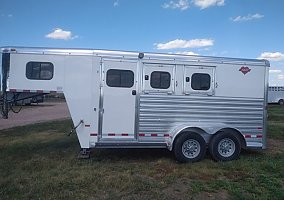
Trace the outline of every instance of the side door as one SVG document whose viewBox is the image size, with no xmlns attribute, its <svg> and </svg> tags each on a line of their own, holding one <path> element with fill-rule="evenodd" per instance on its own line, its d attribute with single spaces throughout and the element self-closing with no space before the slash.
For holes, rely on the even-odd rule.
<svg viewBox="0 0 284 200">
<path fill-rule="evenodd" d="M 100 125 L 99 138 L 105 140 L 136 140 L 135 128 L 136 114 L 136 102 L 137 80 L 137 62 L 124 60 L 115 61 L 109 60 L 103 60 L 102 65 L 102 76 L 101 74 L 102 81 L 100 103 L 100 119 L 101 117 Z"/>
<path fill-rule="evenodd" d="M 207 95 L 211 96 L 215 94 L 215 67 L 201 66 L 185 66 L 184 69 L 184 85 L 183 90 L 184 94 L 189 95 L 195 94 L 198 95 Z"/>
</svg>

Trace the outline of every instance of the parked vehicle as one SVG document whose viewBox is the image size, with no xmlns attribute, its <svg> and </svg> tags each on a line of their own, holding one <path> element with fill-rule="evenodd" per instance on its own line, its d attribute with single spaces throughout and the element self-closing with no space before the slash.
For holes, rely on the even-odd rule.
<svg viewBox="0 0 284 200">
<path fill-rule="evenodd" d="M 284 105 L 284 86 L 270 86 L 268 89 L 268 103 L 278 103 L 280 105 Z"/>
<path fill-rule="evenodd" d="M 42 94 L 27 92 L 29 93 L 23 92 L 7 92 L 7 100 L 10 102 L 14 102 L 14 105 L 28 105 L 42 103 L 44 102 L 44 96 Z"/>
<path fill-rule="evenodd" d="M 166 54 L 84 49 L 21 48 L 13 47 L 3 47 L 2 52 L 2 71 L 3 113 L 8 117 L 7 109 L 9 105 L 5 98 L 6 92 L 19 93 L 23 92 L 46 93 L 64 93 L 82 150 L 81 154 L 86 155 L 90 148 L 166 148 L 174 152 L 176 159 L 181 162 L 193 162 L 203 160 L 207 148 L 215 160 L 225 161 L 237 159 L 240 154 L 241 148 L 252 149 L 266 149 L 267 115 L 268 61 L 264 60 L 193 56 Z"/>
</svg>

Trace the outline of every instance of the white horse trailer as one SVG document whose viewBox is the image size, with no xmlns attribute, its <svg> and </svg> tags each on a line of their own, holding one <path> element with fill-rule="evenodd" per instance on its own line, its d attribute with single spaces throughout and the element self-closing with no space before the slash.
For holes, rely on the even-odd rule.
<svg viewBox="0 0 284 200">
<path fill-rule="evenodd" d="M 193 162 L 202 160 L 208 147 L 213 159 L 224 161 L 237 159 L 242 148 L 266 149 L 268 68 L 270 63 L 265 60 L 194 56 L 102 50 L 82 49 L 21 48 L 13 47 L 3 47 L 1 51 L 2 57 L 2 113 L 8 118 L 9 103 L 5 98 L 8 92 L 16 93 L 27 92 L 44 94 L 49 93 L 64 93 L 82 150 L 82 154 L 87 153 L 90 148 L 166 148 L 173 151 L 177 160 L 183 162 Z"/>
<path fill-rule="evenodd" d="M 268 89 L 268 103 L 278 103 L 280 105 L 284 105 L 284 87 L 282 86 L 270 86 Z"/>
</svg>

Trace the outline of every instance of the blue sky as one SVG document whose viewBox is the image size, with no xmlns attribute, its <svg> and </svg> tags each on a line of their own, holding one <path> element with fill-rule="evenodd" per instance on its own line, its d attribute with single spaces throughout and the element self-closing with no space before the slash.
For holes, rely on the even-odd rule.
<svg viewBox="0 0 284 200">
<path fill-rule="evenodd" d="M 278 0 L 146 0 L 14 0 L 0 0 L 0 46 L 21 46 L 81 48 L 109 49 L 154 52 L 178 53 L 228 57 L 257 58 L 265 58 L 271 62 L 270 75 L 270 85 L 284 85 L 284 0 Z"/>
</svg>

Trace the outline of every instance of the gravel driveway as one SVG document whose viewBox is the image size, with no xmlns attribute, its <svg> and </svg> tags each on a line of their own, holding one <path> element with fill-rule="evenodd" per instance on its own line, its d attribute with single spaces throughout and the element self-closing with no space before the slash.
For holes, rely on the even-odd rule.
<svg viewBox="0 0 284 200">
<path fill-rule="evenodd" d="M 6 129 L 18 126 L 20 126 L 37 123 L 54 120 L 59 120 L 66 119 L 70 118 L 70 114 L 66 103 L 64 102 L 55 102 L 57 103 L 51 102 L 46 102 L 48 103 L 44 103 L 36 105 L 25 107 L 17 114 L 12 112 L 9 113 L 9 118 L 7 119 L 0 118 L 0 130 Z"/>
</svg>

